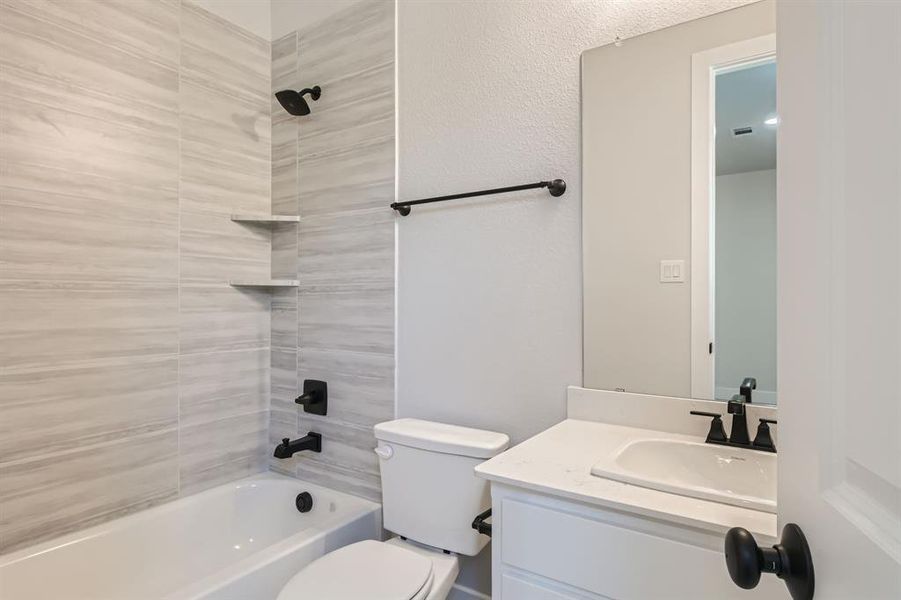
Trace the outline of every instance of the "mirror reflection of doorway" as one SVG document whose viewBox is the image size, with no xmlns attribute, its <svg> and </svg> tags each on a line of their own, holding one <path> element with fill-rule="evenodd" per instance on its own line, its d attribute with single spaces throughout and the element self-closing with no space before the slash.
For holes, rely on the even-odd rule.
<svg viewBox="0 0 901 600">
<path fill-rule="evenodd" d="M 740 395 L 757 403 L 775 404 L 777 399 L 776 352 L 776 148 L 779 123 L 776 107 L 776 60 L 775 35 L 766 35 L 696 53 L 692 56 L 692 144 L 691 379 L 692 397 L 725 400 Z"/>
<path fill-rule="evenodd" d="M 714 397 L 727 400 L 738 394 L 741 382 L 750 377 L 756 381 L 755 402 L 776 404 L 776 135 L 778 124 L 776 109 L 776 61 L 769 61 L 715 72 L 715 167 L 713 211 L 714 251 L 713 265 L 714 331 Z"/>
</svg>

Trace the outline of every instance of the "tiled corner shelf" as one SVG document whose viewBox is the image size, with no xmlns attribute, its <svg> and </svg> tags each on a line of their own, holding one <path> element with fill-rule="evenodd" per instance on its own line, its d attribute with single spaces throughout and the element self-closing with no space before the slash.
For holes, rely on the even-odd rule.
<svg viewBox="0 0 901 600">
<path fill-rule="evenodd" d="M 237 222 L 257 224 L 265 225 L 283 223 L 296 223 L 300 221 L 300 217 L 295 215 L 279 215 L 257 214 L 231 214 L 231 220 Z"/>
<path fill-rule="evenodd" d="M 234 287 L 274 288 L 282 288 L 299 287 L 299 280 L 291 279 L 248 279 L 246 280 L 230 280 L 229 284 Z"/>
</svg>

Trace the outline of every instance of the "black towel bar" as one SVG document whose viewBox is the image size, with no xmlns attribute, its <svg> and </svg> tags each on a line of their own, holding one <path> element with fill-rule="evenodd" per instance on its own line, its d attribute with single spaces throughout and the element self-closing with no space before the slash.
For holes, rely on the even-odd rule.
<svg viewBox="0 0 901 600">
<path fill-rule="evenodd" d="M 548 188 L 550 195 L 556 197 L 563 195 L 566 189 L 566 184 L 564 180 L 560 179 L 549 180 L 535 183 L 469 192 L 402 202 L 395 202 L 389 206 L 403 216 L 409 215 L 411 211 L 410 206 L 480 196 L 489 195 L 541 188 Z"/>
</svg>

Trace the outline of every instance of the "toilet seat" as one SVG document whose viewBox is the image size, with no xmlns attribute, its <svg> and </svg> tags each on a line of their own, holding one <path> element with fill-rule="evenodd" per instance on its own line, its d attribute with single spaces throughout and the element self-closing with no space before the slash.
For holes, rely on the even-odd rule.
<svg viewBox="0 0 901 600">
<path fill-rule="evenodd" d="M 278 600 L 308 600 L 312 598 L 323 600 L 419 600 L 426 598 L 431 588 L 434 577 L 432 561 L 422 555 L 399 546 L 372 540 L 366 540 L 336 550 L 314 561 L 294 576 L 279 593 Z"/>
</svg>

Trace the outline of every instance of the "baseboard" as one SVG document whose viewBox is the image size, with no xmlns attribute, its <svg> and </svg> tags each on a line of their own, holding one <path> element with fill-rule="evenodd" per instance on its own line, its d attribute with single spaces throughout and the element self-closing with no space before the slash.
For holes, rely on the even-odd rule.
<svg viewBox="0 0 901 600">
<path fill-rule="evenodd" d="M 454 584 L 446 600 L 491 600 L 491 596 L 462 585 Z"/>
</svg>

